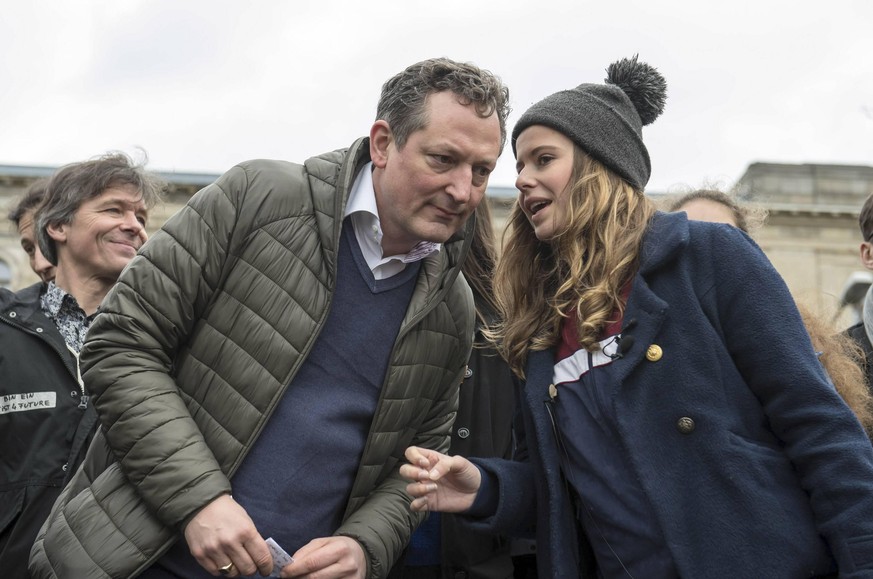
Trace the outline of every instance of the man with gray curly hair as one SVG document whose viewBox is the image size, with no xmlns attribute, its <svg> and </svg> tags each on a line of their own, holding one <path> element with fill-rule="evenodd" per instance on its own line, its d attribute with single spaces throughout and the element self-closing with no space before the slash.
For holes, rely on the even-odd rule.
<svg viewBox="0 0 873 579">
<path fill-rule="evenodd" d="M 472 239 L 472 213 L 482 199 L 505 140 L 509 92 L 497 77 L 473 65 L 440 58 L 415 63 L 386 82 L 370 134 L 344 149 L 314 157 L 301 164 L 262 160 L 240 164 L 203 190 L 165 224 L 128 268 L 106 300 L 82 352 L 83 371 L 103 424 L 85 464 L 69 486 L 33 549 L 30 569 L 34 577 L 194 577 L 262 575 L 384 578 L 423 516 L 409 511 L 405 484 L 396 471 L 404 449 L 412 443 L 446 451 L 473 335 L 474 313 L 471 290 L 459 272 Z"/>
<path fill-rule="evenodd" d="M 62 488 L 82 459 L 98 420 L 79 372 L 78 356 L 86 333 L 94 319 L 100 302 L 147 237 L 145 227 L 149 208 L 159 199 L 160 182 L 123 154 L 113 154 L 60 168 L 49 182 L 31 190 L 10 218 L 18 218 L 23 242 L 33 264 L 40 263 L 34 270 L 44 274 L 44 281 L 14 293 L 0 289 L 0 436 L 0 504 L 4 505 L 0 521 L 0 566 L 4 577 L 25 578 L 31 546 Z M 36 196 L 39 201 L 22 210 Z M 34 236 L 41 248 L 34 247 Z"/>
</svg>

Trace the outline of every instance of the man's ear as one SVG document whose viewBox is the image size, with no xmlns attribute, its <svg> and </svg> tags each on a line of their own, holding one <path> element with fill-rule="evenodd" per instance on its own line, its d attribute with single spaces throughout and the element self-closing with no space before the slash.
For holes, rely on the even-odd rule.
<svg viewBox="0 0 873 579">
<path fill-rule="evenodd" d="M 68 224 L 48 224 L 46 227 L 46 231 L 51 238 L 56 242 L 65 242 L 67 237 L 68 229 Z"/>
<path fill-rule="evenodd" d="M 861 261 L 865 268 L 869 270 L 873 271 L 873 245 L 869 242 L 863 242 L 860 247 L 860 255 Z"/>
<path fill-rule="evenodd" d="M 371 128 L 370 135 L 370 154 L 371 160 L 376 168 L 384 169 L 387 164 L 390 146 L 393 144 L 394 140 L 393 134 L 387 121 L 383 120 L 377 120 Z"/>
</svg>

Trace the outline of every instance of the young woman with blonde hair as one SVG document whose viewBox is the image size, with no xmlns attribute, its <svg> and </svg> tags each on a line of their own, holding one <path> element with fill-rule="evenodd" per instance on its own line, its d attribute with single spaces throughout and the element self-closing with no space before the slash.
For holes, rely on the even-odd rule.
<svg viewBox="0 0 873 579">
<path fill-rule="evenodd" d="M 518 378 L 520 452 L 513 461 L 451 457 L 413 446 L 400 473 L 408 479 L 413 509 L 464 513 L 471 527 L 505 533 L 536 532 L 541 577 L 747 577 L 790 578 L 834 574 L 859 577 L 873 572 L 873 449 L 857 421 L 828 382 L 784 283 L 752 240 L 733 228 L 687 220 L 683 213 L 660 214 L 642 193 L 651 171 L 641 129 L 660 115 L 667 94 L 664 79 L 655 69 L 632 58 L 610 65 L 606 85 L 587 84 L 551 95 L 524 112 L 513 132 L 519 196 L 494 282 L 502 321 L 491 334 Z"/>
</svg>

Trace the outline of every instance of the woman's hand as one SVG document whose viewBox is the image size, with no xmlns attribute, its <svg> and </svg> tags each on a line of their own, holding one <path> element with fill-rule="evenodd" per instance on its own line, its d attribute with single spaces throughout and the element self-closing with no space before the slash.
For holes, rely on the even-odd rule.
<svg viewBox="0 0 873 579">
<path fill-rule="evenodd" d="M 400 475 L 412 482 L 407 486 L 407 490 L 414 498 L 410 506 L 413 511 L 463 512 L 471 507 L 481 484 L 481 474 L 478 468 L 465 458 L 458 456 L 450 456 L 434 451 L 418 447 L 410 447 L 405 451 L 405 456 L 409 463 L 401 466 Z"/>
</svg>

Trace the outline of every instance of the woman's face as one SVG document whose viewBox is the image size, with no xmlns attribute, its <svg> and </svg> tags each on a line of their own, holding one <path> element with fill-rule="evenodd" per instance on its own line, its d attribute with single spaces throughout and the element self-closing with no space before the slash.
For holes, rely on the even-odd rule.
<svg viewBox="0 0 873 579">
<path fill-rule="evenodd" d="M 541 125 L 533 125 L 522 131 L 516 142 L 517 161 L 516 168 L 518 175 L 515 185 L 519 191 L 519 204 L 531 225 L 537 238 L 541 241 L 550 241 L 565 224 L 568 218 L 567 203 L 570 180 L 573 174 L 574 156 L 574 144 L 569 138 L 557 131 Z"/>
</svg>

